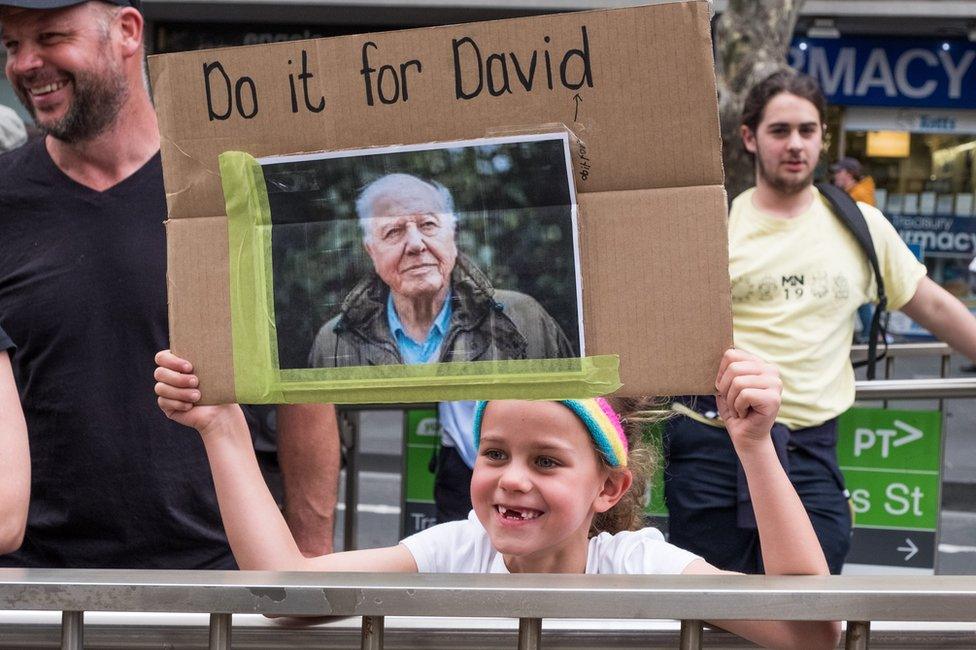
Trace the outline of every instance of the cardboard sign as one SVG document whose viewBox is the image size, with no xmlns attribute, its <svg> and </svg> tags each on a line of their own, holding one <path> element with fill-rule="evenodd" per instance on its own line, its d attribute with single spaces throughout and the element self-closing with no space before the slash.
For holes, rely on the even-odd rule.
<svg viewBox="0 0 976 650">
<path fill-rule="evenodd" d="M 236 400 L 230 313 L 228 233 L 217 156 L 235 149 L 257 157 L 300 152 L 456 140 L 563 124 L 577 136 L 573 159 L 579 206 L 583 317 L 588 355 L 618 354 L 624 394 L 679 394 L 711 392 L 721 352 L 731 344 L 731 315 L 727 261 L 726 212 L 708 6 L 704 1 L 479 23 L 377 34 L 163 55 L 149 58 L 162 141 L 161 148 L 170 219 L 167 223 L 171 342 L 174 351 L 194 361 L 206 403 Z"/>
</svg>

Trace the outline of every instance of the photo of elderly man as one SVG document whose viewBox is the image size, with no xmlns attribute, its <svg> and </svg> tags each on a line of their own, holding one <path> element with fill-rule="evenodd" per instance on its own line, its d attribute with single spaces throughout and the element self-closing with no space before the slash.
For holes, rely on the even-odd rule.
<svg viewBox="0 0 976 650">
<path fill-rule="evenodd" d="M 355 204 L 365 250 L 374 269 L 347 294 L 339 313 L 320 328 L 310 352 L 309 365 L 313 367 L 363 366 L 461 361 L 560 358 L 574 356 L 573 349 L 560 326 L 535 299 L 518 291 L 495 289 L 473 261 L 458 251 L 456 237 L 458 224 L 451 193 L 444 186 L 404 173 L 391 173 L 374 180 L 361 191 Z"/>
</svg>

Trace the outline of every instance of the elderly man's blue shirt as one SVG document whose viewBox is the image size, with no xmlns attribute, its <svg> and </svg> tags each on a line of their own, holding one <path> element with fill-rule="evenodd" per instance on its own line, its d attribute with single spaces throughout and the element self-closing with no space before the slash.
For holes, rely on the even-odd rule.
<svg viewBox="0 0 976 650">
<path fill-rule="evenodd" d="M 446 298 L 443 306 L 434 321 L 425 341 L 416 342 L 406 334 L 403 324 L 397 313 L 391 292 L 388 297 L 387 304 L 387 316 L 390 329 L 405 364 L 417 364 L 435 361 L 442 345 L 448 329 L 452 312 L 450 294 Z"/>
<path fill-rule="evenodd" d="M 391 293 L 387 301 L 387 314 L 389 327 L 405 364 L 427 363 L 438 360 L 438 355 L 449 327 L 452 312 L 450 293 L 446 298 L 445 303 L 435 320 L 425 341 L 421 343 L 415 342 L 405 333 L 402 322 L 396 311 Z M 442 440 L 442 444 L 455 447 L 463 460 L 470 468 L 474 465 L 476 453 L 473 443 L 473 415 L 476 401 L 451 401 L 439 403 L 439 419 L 445 435 Z"/>
</svg>

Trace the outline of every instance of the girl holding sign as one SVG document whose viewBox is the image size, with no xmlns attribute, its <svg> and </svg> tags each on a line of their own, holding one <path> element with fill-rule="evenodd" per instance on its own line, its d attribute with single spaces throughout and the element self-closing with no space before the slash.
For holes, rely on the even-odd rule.
<svg viewBox="0 0 976 650">
<path fill-rule="evenodd" d="M 636 469 L 646 452 L 640 448 L 640 417 L 620 417 L 605 399 L 482 402 L 477 406 L 474 435 L 479 450 L 471 485 L 473 511 L 467 520 L 436 525 L 391 547 L 338 553 L 314 558 L 302 556 L 259 471 L 243 417 L 237 405 L 197 406 L 200 395 L 191 363 L 163 350 L 157 355 L 156 390 L 160 407 L 168 417 L 201 432 L 211 465 L 224 525 L 241 569 L 276 570 L 507 573 L 715 574 L 726 573 L 690 553 L 667 543 L 655 528 L 642 528 L 641 509 L 645 472 Z M 828 575 L 828 569 L 810 522 L 776 455 L 768 433 L 779 408 L 781 385 L 776 369 L 743 352 L 731 349 L 724 355 L 716 382 L 718 404 L 753 491 L 767 574 Z M 718 621 L 718 625 L 768 647 L 834 648 L 839 637 L 839 625 L 831 622 L 785 621 Z"/>
</svg>

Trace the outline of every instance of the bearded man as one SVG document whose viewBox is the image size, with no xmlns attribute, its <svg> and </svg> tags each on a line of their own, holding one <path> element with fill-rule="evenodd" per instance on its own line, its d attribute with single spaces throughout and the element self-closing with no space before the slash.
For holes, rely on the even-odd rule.
<svg viewBox="0 0 976 650">
<path fill-rule="evenodd" d="M 756 84 L 746 98 L 741 123 L 742 143 L 755 160 L 756 184 L 734 200 L 728 217 L 734 344 L 779 367 L 783 386 L 782 403 L 772 434 L 775 448 L 810 517 L 832 572 L 839 573 L 850 544 L 851 518 L 844 481 L 836 460 L 837 417 L 853 404 L 855 388 L 850 356 L 854 316 L 859 305 L 877 300 L 875 280 L 864 252 L 812 182 L 824 145 L 826 102 L 814 79 L 785 69 Z M 668 461 L 665 486 L 671 542 L 700 554 L 709 562 L 724 569 L 756 574 L 763 570 L 755 519 L 745 478 L 711 396 L 678 400 L 674 408 L 683 415 L 666 423 L 665 452 Z M 957 350 L 976 359 L 976 320 L 960 302 L 932 281 L 884 216 L 871 206 L 859 204 L 875 244 L 890 309 L 899 309 Z"/>
<path fill-rule="evenodd" d="M 155 351 L 168 347 L 164 223 L 166 212 L 156 118 L 143 77 L 143 19 L 136 0 L 91 1 L 65 0 L 0 0 L 0 34 L 7 53 L 6 76 L 45 136 L 0 157 L 0 325 L 16 346 L 11 361 L 27 420 L 32 467 L 31 501 L 25 539 L 20 551 L 0 557 L 1 566 L 156 568 L 231 568 L 235 566 L 220 521 L 208 464 L 198 435 L 165 419 L 156 407 L 152 379 Z M 300 457 L 314 465 L 329 437 L 325 406 L 282 410 L 279 445 L 301 433 Z M 331 527 L 317 538 L 303 550 L 320 553 L 331 548 Z M 334 487 L 337 470 L 319 463 L 313 475 Z M 288 473 L 285 467 L 285 496 L 297 506 L 312 502 L 299 492 L 288 495 Z M 331 515 L 325 494 L 310 507 Z"/>
</svg>

